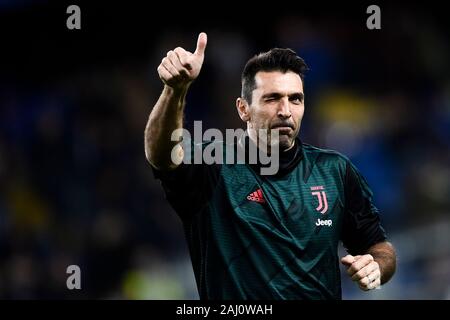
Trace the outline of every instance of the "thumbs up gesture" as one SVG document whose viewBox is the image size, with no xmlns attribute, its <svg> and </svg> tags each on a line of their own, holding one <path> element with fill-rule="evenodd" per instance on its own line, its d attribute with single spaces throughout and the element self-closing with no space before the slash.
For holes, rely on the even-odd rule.
<svg viewBox="0 0 450 320">
<path fill-rule="evenodd" d="M 198 77 L 204 60 L 204 54 L 207 43 L 207 34 L 202 32 L 198 37 L 196 51 L 192 53 L 180 47 L 177 48 L 168 52 L 157 69 L 160 78 L 164 84 L 175 89 L 179 89 L 186 88 L 192 81 Z"/>
</svg>

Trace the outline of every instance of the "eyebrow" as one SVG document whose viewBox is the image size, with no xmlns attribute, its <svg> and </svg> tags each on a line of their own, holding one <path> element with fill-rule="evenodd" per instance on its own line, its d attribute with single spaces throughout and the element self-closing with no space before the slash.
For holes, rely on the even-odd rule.
<svg viewBox="0 0 450 320">
<path fill-rule="evenodd" d="M 262 99 L 271 98 L 279 98 L 283 96 L 283 95 L 277 92 L 272 92 L 262 95 Z M 303 101 L 304 97 L 304 94 L 301 92 L 297 92 L 289 95 L 288 94 L 289 99 L 298 99 L 302 101 Z"/>
<path fill-rule="evenodd" d="M 299 99 L 301 101 L 305 100 L 304 99 L 304 94 L 301 92 L 297 92 L 299 93 L 294 93 L 290 95 L 289 96 L 290 99 Z"/>
</svg>

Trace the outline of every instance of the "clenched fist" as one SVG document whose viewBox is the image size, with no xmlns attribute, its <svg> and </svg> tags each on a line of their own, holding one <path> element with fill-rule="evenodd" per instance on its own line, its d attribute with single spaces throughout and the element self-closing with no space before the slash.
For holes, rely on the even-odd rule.
<svg viewBox="0 0 450 320">
<path fill-rule="evenodd" d="M 198 37 L 196 51 L 192 53 L 180 47 L 177 48 L 168 52 L 166 57 L 162 59 L 161 63 L 157 69 L 160 78 L 164 84 L 175 89 L 179 89 L 187 87 L 199 75 L 204 59 L 204 54 L 207 42 L 207 34 L 202 32 Z"/>
<path fill-rule="evenodd" d="M 360 288 L 365 291 L 377 288 L 381 285 L 381 274 L 379 264 L 374 260 L 371 254 L 361 255 L 356 256 L 348 255 L 341 259 L 341 263 L 345 265 L 348 269 L 347 270 L 348 275 L 352 278 L 353 281 L 357 282 Z"/>
</svg>

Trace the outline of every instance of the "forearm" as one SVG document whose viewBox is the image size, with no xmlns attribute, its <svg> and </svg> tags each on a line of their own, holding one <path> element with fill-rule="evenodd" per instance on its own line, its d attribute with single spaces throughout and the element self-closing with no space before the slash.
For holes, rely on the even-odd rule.
<svg viewBox="0 0 450 320">
<path fill-rule="evenodd" d="M 395 272 L 396 268 L 396 255 L 395 250 L 391 243 L 387 242 L 381 242 L 376 244 L 369 248 L 367 252 L 368 254 L 372 255 L 374 259 L 378 264 L 380 268 L 381 276 L 381 285 L 389 281 Z"/>
<path fill-rule="evenodd" d="M 165 86 L 162 93 L 154 107 L 149 117 L 145 131 L 145 152 L 147 160 L 155 167 L 161 170 L 168 170 L 176 168 L 183 158 L 184 153 L 180 143 L 182 135 L 180 131 L 179 136 L 171 137 L 175 130 L 182 129 L 183 121 L 183 112 L 187 91 L 190 85 L 198 76 L 203 63 L 205 50 L 207 42 L 207 37 L 205 33 L 200 33 L 197 42 L 197 46 L 195 52 L 191 53 L 180 47 L 169 51 L 163 59 L 157 69 L 159 77 Z"/>
<path fill-rule="evenodd" d="M 188 86 L 181 89 L 174 89 L 166 85 L 163 90 L 150 115 L 145 130 L 145 152 L 147 160 L 156 167 L 162 169 L 170 169 L 175 167 L 171 159 L 171 155 L 172 149 L 179 143 L 176 141 L 172 141 L 172 134 L 175 130 L 183 127 L 183 115 L 185 102 Z"/>
</svg>

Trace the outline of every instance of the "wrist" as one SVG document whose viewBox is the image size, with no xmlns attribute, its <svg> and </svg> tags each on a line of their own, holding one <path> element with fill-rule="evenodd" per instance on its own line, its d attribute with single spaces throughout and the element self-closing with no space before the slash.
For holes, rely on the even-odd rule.
<svg viewBox="0 0 450 320">
<path fill-rule="evenodd" d="M 190 82 L 179 86 L 172 86 L 165 84 L 164 87 L 164 91 L 169 95 L 174 97 L 183 98 L 186 94 L 190 85 Z"/>
</svg>

